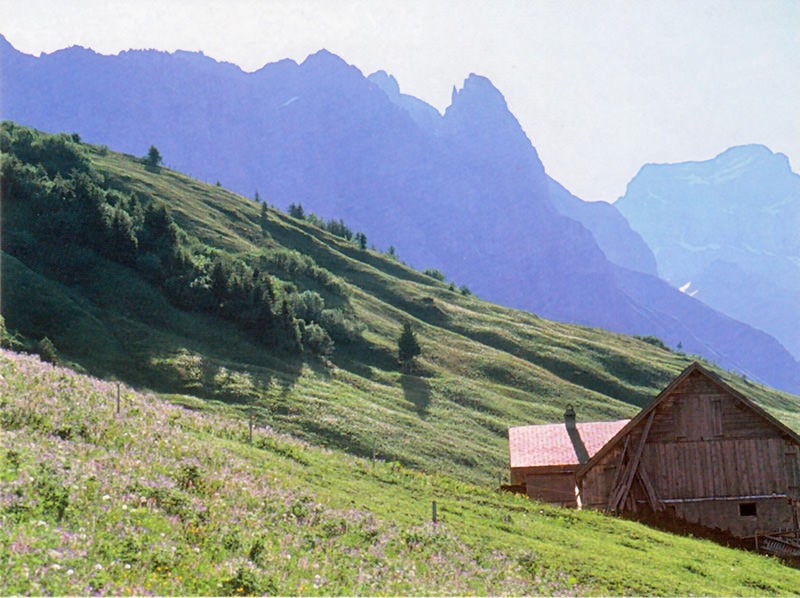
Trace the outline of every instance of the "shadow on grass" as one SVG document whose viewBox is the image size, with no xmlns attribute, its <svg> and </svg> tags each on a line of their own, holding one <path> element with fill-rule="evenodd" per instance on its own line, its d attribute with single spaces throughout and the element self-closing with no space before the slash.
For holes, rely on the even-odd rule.
<svg viewBox="0 0 800 598">
<path fill-rule="evenodd" d="M 429 386 L 425 379 L 413 375 L 403 374 L 400 379 L 400 383 L 403 389 L 405 399 L 415 406 L 415 410 L 421 418 L 425 418 L 428 414 L 429 407 L 431 400 L 431 395 Z"/>
<path fill-rule="evenodd" d="M 302 356 L 291 356 L 283 358 L 279 372 L 276 374 L 275 379 L 281 388 L 282 394 L 286 395 L 293 389 L 302 372 L 304 362 Z"/>
<path fill-rule="evenodd" d="M 331 362 L 337 366 L 361 377 L 369 379 L 373 378 L 372 368 L 386 372 L 397 371 L 399 366 L 396 356 L 387 349 L 369 344 L 363 340 L 359 342 L 338 345 Z"/>
</svg>

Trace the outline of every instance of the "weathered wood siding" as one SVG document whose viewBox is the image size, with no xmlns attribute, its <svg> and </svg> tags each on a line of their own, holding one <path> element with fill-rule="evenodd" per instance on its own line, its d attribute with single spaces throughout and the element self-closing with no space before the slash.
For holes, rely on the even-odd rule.
<svg viewBox="0 0 800 598">
<path fill-rule="evenodd" d="M 681 519 L 693 523 L 697 523 L 712 529 L 716 528 L 726 530 L 738 537 L 753 537 L 757 531 L 774 531 L 792 529 L 793 523 L 792 506 L 786 498 L 763 498 L 748 500 L 718 500 L 714 501 L 685 503 L 672 505 L 675 515 Z M 739 505 L 743 503 L 751 503 L 756 505 L 756 516 L 741 516 Z"/>
<path fill-rule="evenodd" d="M 575 485 L 576 487 L 576 481 L 574 471 L 570 472 L 543 474 L 530 474 L 526 476 L 526 492 L 529 497 L 538 500 L 567 507 L 576 507 L 577 505 Z"/>
<path fill-rule="evenodd" d="M 695 372 L 690 375 L 657 405 L 639 466 L 644 469 L 659 500 L 683 519 L 715 528 L 725 529 L 738 536 L 751 536 L 758 530 L 784 529 L 793 525 L 792 499 L 798 500 L 800 477 L 797 444 L 779 429 L 701 373 Z M 623 442 L 619 442 L 584 474 L 581 485 L 581 499 L 584 506 L 598 508 L 607 507 L 617 474 Z M 640 482 L 631 486 L 631 499 L 625 509 L 644 507 L 646 496 Z M 741 516 L 739 503 L 756 503 L 757 516 Z M 629 433 L 631 446 L 637 446 L 644 427 L 644 421 Z"/>
</svg>

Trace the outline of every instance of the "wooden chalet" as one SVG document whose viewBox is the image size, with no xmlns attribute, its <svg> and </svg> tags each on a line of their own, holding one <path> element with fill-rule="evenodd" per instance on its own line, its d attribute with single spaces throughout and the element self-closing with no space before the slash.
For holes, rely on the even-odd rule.
<svg viewBox="0 0 800 598">
<path fill-rule="evenodd" d="M 712 529 L 722 530 L 742 539 L 788 532 L 800 551 L 798 520 L 800 509 L 800 436 L 700 365 L 693 362 L 632 420 L 597 424 L 570 424 L 568 408 L 565 424 L 511 428 L 509 432 L 512 482 L 525 485 L 528 496 L 563 505 L 644 514 L 658 513 Z M 575 449 L 574 456 L 567 460 L 566 437 Z M 574 499 L 568 497 L 570 483 Z"/>
</svg>

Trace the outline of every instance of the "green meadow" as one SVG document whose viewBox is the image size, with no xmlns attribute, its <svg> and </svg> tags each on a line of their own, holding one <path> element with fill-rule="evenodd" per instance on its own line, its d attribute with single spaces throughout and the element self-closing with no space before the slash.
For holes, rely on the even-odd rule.
<svg viewBox="0 0 800 598">
<path fill-rule="evenodd" d="M 339 450 L 319 448 L 269 428 L 255 427 L 250 438 L 249 423 L 229 406 L 198 401 L 183 407 L 121 385 L 119 413 L 116 406 L 118 385 L 43 363 L 37 357 L 0 352 L 0 519 L 4 532 L 0 537 L 0 594 L 217 595 L 221 594 L 326 595 L 336 594 L 693 595 L 797 595 L 800 572 L 773 559 L 689 537 L 680 537 L 598 513 L 570 511 L 543 505 L 444 475 L 422 473 L 392 461 L 359 458 Z M 437 503 L 437 524 L 431 522 L 433 500 Z"/>
<path fill-rule="evenodd" d="M 508 426 L 560 421 L 566 404 L 575 405 L 579 421 L 630 418 L 696 357 L 669 350 L 657 341 L 544 320 L 533 314 L 493 305 L 461 289 L 460 281 L 440 280 L 405 265 L 400 256 L 368 248 L 328 230 L 315 216 L 299 218 L 173 171 L 66 136 L 51 136 L 3 123 L 2 282 L 3 345 L 12 349 L 0 355 L 0 572 L 1 594 L 386 594 L 793 595 L 800 589 L 800 574 L 779 561 L 688 537 L 679 537 L 597 513 L 561 510 L 495 491 L 508 475 Z M 800 429 L 797 398 L 715 369 L 728 382 L 794 429 Z M 296 344 L 263 334 L 247 311 L 232 309 L 234 294 L 264 293 L 240 302 L 253 312 L 269 288 L 276 297 L 268 330 L 297 326 Z M 408 321 L 422 349 L 412 367 L 398 363 L 398 337 Z M 161 225 L 172 244 L 165 248 L 147 234 L 149 226 Z M 69 368 L 64 370 L 19 352 L 37 352 Z M 55 357 L 42 349 L 45 336 L 55 346 Z M 437 502 L 438 524 L 431 523 L 432 500 Z M 92 226 L 73 215 L 84 209 Z"/>
</svg>

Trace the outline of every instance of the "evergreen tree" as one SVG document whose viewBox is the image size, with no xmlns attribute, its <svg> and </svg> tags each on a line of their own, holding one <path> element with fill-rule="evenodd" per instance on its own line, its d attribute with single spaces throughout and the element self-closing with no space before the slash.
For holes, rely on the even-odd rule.
<svg viewBox="0 0 800 598">
<path fill-rule="evenodd" d="M 403 330 L 398 340 L 398 356 L 401 364 L 408 369 L 412 368 L 415 357 L 421 354 L 421 349 L 419 344 L 409 322 L 406 320 L 403 324 Z"/>
<path fill-rule="evenodd" d="M 296 321 L 285 298 L 281 303 L 278 315 L 278 323 L 280 330 L 280 343 L 290 353 L 302 353 L 301 335 Z"/>
<path fill-rule="evenodd" d="M 263 236 L 267 234 L 268 219 L 267 211 L 267 207 L 266 203 L 262 203 L 261 208 L 259 220 L 261 230 Z"/>
<path fill-rule="evenodd" d="M 162 161 L 162 157 L 158 149 L 153 145 L 151 145 L 146 156 L 143 159 L 144 164 L 149 168 L 153 169 L 157 169 L 161 165 Z"/>
<path fill-rule="evenodd" d="M 298 219 L 305 219 L 305 213 L 302 204 L 295 204 L 290 204 L 288 213 L 291 216 Z"/>
<path fill-rule="evenodd" d="M 367 238 L 365 234 L 361 232 L 357 232 L 355 236 L 355 240 L 359 245 L 360 249 L 365 250 L 367 245 Z"/>
<path fill-rule="evenodd" d="M 228 292 L 229 274 L 228 269 L 224 263 L 220 260 L 216 260 L 213 265 L 210 275 L 210 281 L 211 291 L 214 298 L 214 305 L 215 309 L 219 309 L 227 298 Z"/>
</svg>

